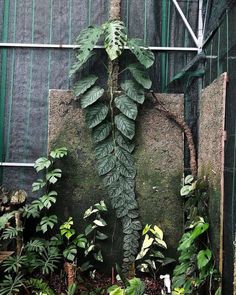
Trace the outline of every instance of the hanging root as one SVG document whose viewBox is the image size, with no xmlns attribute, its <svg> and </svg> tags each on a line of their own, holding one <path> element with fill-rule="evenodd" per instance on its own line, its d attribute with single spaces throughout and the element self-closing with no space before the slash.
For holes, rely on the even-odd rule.
<svg viewBox="0 0 236 295">
<path fill-rule="evenodd" d="M 183 119 L 172 112 L 165 107 L 165 106 L 153 92 L 152 91 L 152 95 L 155 100 L 156 105 L 155 108 L 169 119 L 175 123 L 184 133 L 188 144 L 188 146 L 190 153 L 190 167 L 191 173 L 193 176 L 197 176 L 197 161 L 196 150 L 195 146 L 191 129 Z"/>
</svg>

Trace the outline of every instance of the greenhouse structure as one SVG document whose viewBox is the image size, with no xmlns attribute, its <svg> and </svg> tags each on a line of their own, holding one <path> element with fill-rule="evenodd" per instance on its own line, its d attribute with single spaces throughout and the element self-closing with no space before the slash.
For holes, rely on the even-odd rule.
<svg viewBox="0 0 236 295">
<path fill-rule="evenodd" d="M 149 295 L 153 294 L 192 295 L 236 295 L 236 55 L 236 1 L 232 0 L 0 0 L 0 295 L 32 294 L 45 295 L 63 294 L 74 295 Z"/>
</svg>

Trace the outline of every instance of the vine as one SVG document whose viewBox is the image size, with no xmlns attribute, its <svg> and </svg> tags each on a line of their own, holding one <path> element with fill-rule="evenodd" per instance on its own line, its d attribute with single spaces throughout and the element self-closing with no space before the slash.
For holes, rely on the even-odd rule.
<svg viewBox="0 0 236 295">
<path fill-rule="evenodd" d="M 116 211 L 117 218 L 122 219 L 124 238 L 123 249 L 124 253 L 123 264 L 123 269 L 126 273 L 130 266 L 135 260 L 139 245 L 139 232 L 142 228 L 139 218 L 138 205 L 135 196 L 135 180 L 136 172 L 133 154 L 135 146 L 134 140 L 135 134 L 135 123 L 138 113 L 138 107 L 145 101 L 145 90 L 150 89 L 152 83 L 146 70 L 152 66 L 154 62 L 154 54 L 146 48 L 140 39 L 128 39 L 125 26 L 123 22 L 118 20 L 111 20 L 100 26 L 91 26 L 83 30 L 77 39 L 77 43 L 79 46 L 76 56 L 76 61 L 71 70 L 71 75 L 81 70 L 90 58 L 95 55 L 94 48 L 98 41 L 102 39 L 108 57 L 107 80 L 105 86 L 97 83 L 98 77 L 92 74 L 82 78 L 74 85 L 74 96 L 79 99 L 81 108 L 85 110 L 85 118 L 87 126 L 91 129 L 92 139 L 95 146 L 95 153 L 97 161 L 97 167 L 99 175 L 103 177 L 104 184 L 108 191 L 111 201 L 112 206 Z M 122 72 L 129 71 L 132 78 L 121 83 L 116 86 L 114 80 L 118 76 L 113 74 L 117 69 L 117 64 L 124 51 L 125 45 L 136 56 L 137 62 L 127 66 Z"/>
</svg>

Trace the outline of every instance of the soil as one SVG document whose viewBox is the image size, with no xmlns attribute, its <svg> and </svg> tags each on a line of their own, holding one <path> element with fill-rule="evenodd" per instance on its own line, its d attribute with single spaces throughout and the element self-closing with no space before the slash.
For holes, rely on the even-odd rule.
<svg viewBox="0 0 236 295">
<path fill-rule="evenodd" d="M 94 294 L 101 295 L 106 295 L 108 294 L 104 291 L 112 285 L 111 278 L 107 276 L 96 274 L 96 275 L 93 279 L 91 278 L 82 281 L 78 284 L 79 288 L 77 295 L 91 295 L 89 294 L 96 295 Z M 145 295 L 161 295 L 161 290 L 163 286 L 163 282 L 159 279 L 155 280 L 153 278 L 149 277 L 141 277 L 141 279 L 145 284 L 146 288 L 145 291 Z M 61 294 L 61 292 L 65 292 L 65 283 L 61 279 L 59 275 L 54 275 L 51 279 L 50 284 L 50 288 L 51 286 L 53 290 L 55 290 L 57 294 Z M 114 283 L 119 285 L 119 283 Z M 92 293 L 92 291 L 94 292 L 96 293 Z"/>
</svg>

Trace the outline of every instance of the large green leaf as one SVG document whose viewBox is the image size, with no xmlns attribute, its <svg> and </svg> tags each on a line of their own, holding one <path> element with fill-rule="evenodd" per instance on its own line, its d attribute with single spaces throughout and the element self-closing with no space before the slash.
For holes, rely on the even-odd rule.
<svg viewBox="0 0 236 295">
<path fill-rule="evenodd" d="M 197 258 L 198 269 L 201 269 L 207 265 L 210 261 L 212 257 L 212 253 L 210 249 L 205 249 L 207 250 L 202 250 L 198 253 Z"/>
<path fill-rule="evenodd" d="M 131 119 L 135 120 L 137 116 L 138 112 L 137 106 L 130 98 L 125 95 L 121 95 L 123 96 L 116 97 L 115 102 L 116 107 L 126 116 Z"/>
<path fill-rule="evenodd" d="M 151 67 L 153 64 L 155 60 L 155 56 L 154 55 L 151 51 L 144 47 L 143 41 L 140 39 L 129 39 L 128 42 L 128 46 L 133 54 L 134 54 L 141 64 L 147 68 Z"/>
<path fill-rule="evenodd" d="M 120 56 L 123 51 L 124 47 L 126 44 L 127 40 L 127 36 L 125 30 L 125 26 L 123 22 L 118 20 L 114 20 L 106 23 L 103 26 L 105 30 L 105 43 L 104 41 L 105 48 L 110 59 L 113 60 Z"/>
<path fill-rule="evenodd" d="M 120 175 L 118 171 L 114 171 L 114 169 L 104 177 L 103 181 L 105 186 L 108 186 L 112 184 L 118 180 Z"/>
<path fill-rule="evenodd" d="M 103 123 L 95 127 L 92 132 L 92 138 L 95 143 L 99 142 L 105 139 L 109 136 L 111 129 L 111 123 L 107 122 Z"/>
<path fill-rule="evenodd" d="M 148 74 L 146 70 L 142 65 L 138 64 L 132 64 L 128 66 L 128 68 L 131 73 L 136 81 L 145 88 L 148 89 L 150 89 L 152 85 L 152 81 L 150 79 Z"/>
<path fill-rule="evenodd" d="M 96 126 L 102 122 L 106 117 L 109 111 L 109 107 L 102 103 L 98 103 L 94 105 L 87 108 L 86 117 L 86 123 L 89 128 L 92 128 Z"/>
<path fill-rule="evenodd" d="M 93 104 L 95 102 L 102 96 L 105 90 L 98 86 L 95 86 L 89 90 L 85 93 L 81 99 L 81 107 L 84 108 L 88 107 L 88 106 Z"/>
<path fill-rule="evenodd" d="M 95 154 L 97 159 L 103 158 L 104 157 L 111 153 L 114 149 L 114 145 L 112 141 L 111 140 L 107 140 L 103 142 L 98 144 L 97 145 L 95 149 Z"/>
<path fill-rule="evenodd" d="M 98 78 L 98 77 L 94 75 L 90 75 L 88 76 L 83 78 L 78 81 L 73 88 L 73 92 L 74 96 L 78 96 L 86 92 L 90 87 L 94 85 Z"/>
<path fill-rule="evenodd" d="M 121 87 L 130 98 L 135 101 L 141 104 L 143 104 L 143 103 L 145 99 L 144 90 L 141 86 L 141 85 L 132 80 L 128 80 L 122 83 L 121 82 Z"/>
<path fill-rule="evenodd" d="M 128 166 L 121 162 L 117 165 L 118 172 L 125 177 L 128 177 L 134 179 L 136 175 L 136 170 L 134 166 L 132 165 L 133 166 Z"/>
<path fill-rule="evenodd" d="M 116 160 L 114 156 L 115 155 L 109 155 L 105 157 L 98 160 L 97 163 L 98 167 L 98 171 L 99 175 L 104 175 L 111 171 L 115 166 L 116 162 Z"/>
<path fill-rule="evenodd" d="M 76 62 L 71 68 L 69 74 L 69 76 L 72 76 L 78 71 L 82 68 L 91 57 L 95 55 L 95 52 L 91 51 L 84 60 L 79 60 L 78 58 Z"/>
<path fill-rule="evenodd" d="M 131 139 L 134 137 L 135 133 L 135 126 L 134 122 L 126 117 L 122 114 L 120 114 L 115 116 L 115 124 L 118 130 L 124 135 L 128 138 Z"/>
<path fill-rule="evenodd" d="M 116 157 L 126 166 L 131 167 L 129 166 L 134 166 L 134 159 L 132 155 L 130 153 L 123 149 L 119 147 L 116 147 L 115 152 Z"/>
<path fill-rule="evenodd" d="M 91 55 L 91 52 L 98 41 L 103 31 L 101 27 L 93 26 L 91 26 L 87 28 L 83 30 L 82 30 L 79 36 L 76 41 L 77 44 L 80 45 L 77 56 L 76 55 L 77 61 L 78 66 L 79 64 L 79 67 L 77 66 L 77 70 L 86 62 Z"/>
<path fill-rule="evenodd" d="M 135 144 L 125 137 L 124 136 L 123 137 L 121 133 L 117 131 L 116 134 L 116 141 L 118 145 L 130 153 L 133 152 L 134 148 L 135 148 Z"/>
</svg>

